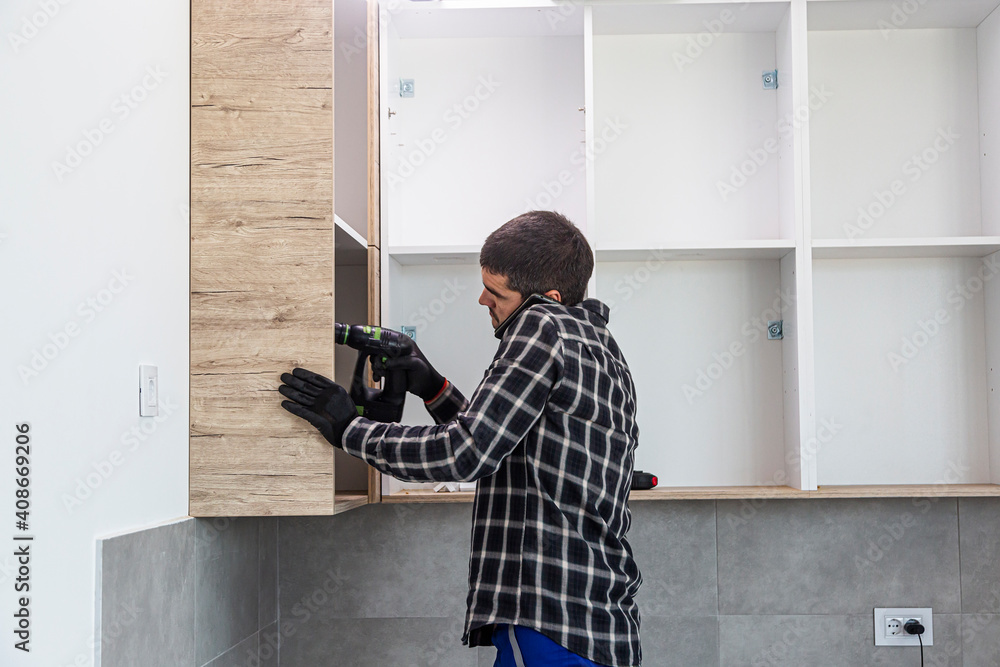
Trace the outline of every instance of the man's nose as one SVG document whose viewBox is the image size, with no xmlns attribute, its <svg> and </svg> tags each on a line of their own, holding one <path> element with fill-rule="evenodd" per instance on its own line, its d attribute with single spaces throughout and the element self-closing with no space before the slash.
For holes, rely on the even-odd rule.
<svg viewBox="0 0 1000 667">
<path fill-rule="evenodd" d="M 488 295 L 488 291 L 484 289 L 482 292 L 478 301 L 479 304 L 489 307 Z"/>
</svg>

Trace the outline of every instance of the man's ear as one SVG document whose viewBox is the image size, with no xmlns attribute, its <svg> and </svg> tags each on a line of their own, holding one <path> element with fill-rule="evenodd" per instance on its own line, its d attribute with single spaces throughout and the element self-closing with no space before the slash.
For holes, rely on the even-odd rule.
<svg viewBox="0 0 1000 667">
<path fill-rule="evenodd" d="M 561 293 L 557 290 L 553 289 L 548 291 L 543 295 L 561 303 L 562 303 Z"/>
</svg>

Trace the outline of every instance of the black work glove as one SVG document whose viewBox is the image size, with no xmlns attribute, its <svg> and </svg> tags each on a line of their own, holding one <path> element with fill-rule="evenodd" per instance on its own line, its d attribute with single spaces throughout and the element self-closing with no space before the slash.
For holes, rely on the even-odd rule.
<svg viewBox="0 0 1000 667">
<path fill-rule="evenodd" d="M 282 401 L 281 406 L 292 414 L 304 419 L 316 427 L 331 444 L 341 448 L 343 434 L 350 422 L 358 416 L 356 405 L 343 387 L 322 376 L 302 368 L 295 368 L 291 374 L 283 373 L 280 378 L 284 384 L 279 387 L 279 392 L 290 400 Z"/>
<path fill-rule="evenodd" d="M 445 382 L 445 378 L 435 370 L 425 357 L 414 341 L 409 355 L 387 359 L 384 363 L 384 367 L 389 370 L 405 370 L 407 390 L 421 398 L 426 402 L 435 397 L 443 389 Z"/>
</svg>

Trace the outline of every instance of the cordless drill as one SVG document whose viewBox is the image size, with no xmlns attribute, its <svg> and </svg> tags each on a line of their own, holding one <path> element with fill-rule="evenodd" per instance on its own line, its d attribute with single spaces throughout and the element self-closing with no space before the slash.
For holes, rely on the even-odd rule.
<svg viewBox="0 0 1000 667">
<path fill-rule="evenodd" d="M 358 407 L 359 414 L 374 421 L 389 422 L 398 422 L 402 417 L 407 387 L 405 370 L 388 370 L 385 366 L 386 360 L 409 355 L 412 349 L 412 341 L 408 336 L 393 330 L 365 325 L 350 325 L 335 322 L 335 342 L 359 350 L 349 395 Z M 366 383 L 366 364 L 370 357 L 372 368 L 372 379 L 377 382 L 385 378 L 384 386 L 381 390 L 369 388 Z"/>
</svg>

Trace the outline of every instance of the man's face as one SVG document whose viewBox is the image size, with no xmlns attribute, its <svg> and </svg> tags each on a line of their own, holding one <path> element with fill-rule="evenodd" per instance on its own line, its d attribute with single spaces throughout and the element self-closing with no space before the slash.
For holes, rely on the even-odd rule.
<svg viewBox="0 0 1000 667">
<path fill-rule="evenodd" d="M 484 289 L 478 302 L 488 308 L 494 329 L 507 318 L 524 300 L 521 294 L 508 287 L 506 276 L 492 273 L 483 267 L 482 278 Z"/>
</svg>

